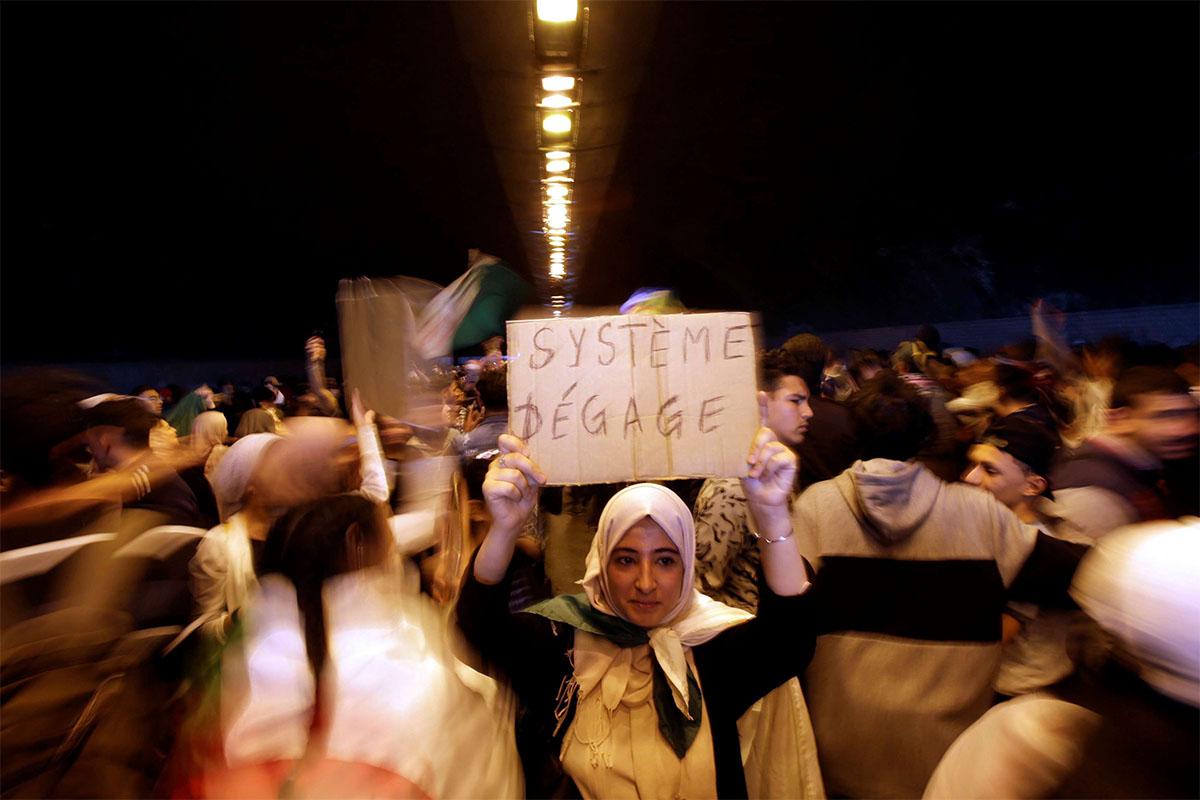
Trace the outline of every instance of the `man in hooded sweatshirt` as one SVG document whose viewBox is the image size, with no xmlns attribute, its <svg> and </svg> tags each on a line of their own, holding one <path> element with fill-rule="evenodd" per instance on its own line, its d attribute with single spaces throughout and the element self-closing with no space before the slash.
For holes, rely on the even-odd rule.
<svg viewBox="0 0 1200 800">
<path fill-rule="evenodd" d="M 851 404 L 864 457 L 836 478 L 812 485 L 796 502 L 794 526 L 798 547 L 816 570 L 814 605 L 819 616 L 816 651 L 804 678 L 826 788 L 832 797 L 919 797 L 939 759 L 956 737 L 989 708 L 1000 655 L 1001 615 L 1009 599 L 1028 600 L 1046 606 L 1070 607 L 1067 591 L 1084 547 L 1052 538 L 1027 525 L 989 493 L 973 486 L 945 483 L 914 459 L 935 430 L 926 402 L 912 386 L 894 375 L 884 373 L 868 382 Z"/>
</svg>

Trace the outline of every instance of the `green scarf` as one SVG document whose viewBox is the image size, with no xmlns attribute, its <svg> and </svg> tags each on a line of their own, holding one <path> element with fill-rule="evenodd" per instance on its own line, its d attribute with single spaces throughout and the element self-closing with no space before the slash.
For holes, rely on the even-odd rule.
<svg viewBox="0 0 1200 800">
<path fill-rule="evenodd" d="M 594 609 L 583 592 L 575 595 L 560 595 L 524 609 L 528 613 L 532 613 L 586 632 L 603 637 L 620 647 L 627 648 L 648 644 L 649 636 L 644 629 L 617 617 L 602 613 Z M 653 663 L 653 696 L 661 732 L 679 759 L 683 758 L 698 734 L 702 715 L 703 705 L 699 685 L 690 667 L 687 673 L 690 721 L 676 706 L 670 686 L 655 657 Z"/>
</svg>

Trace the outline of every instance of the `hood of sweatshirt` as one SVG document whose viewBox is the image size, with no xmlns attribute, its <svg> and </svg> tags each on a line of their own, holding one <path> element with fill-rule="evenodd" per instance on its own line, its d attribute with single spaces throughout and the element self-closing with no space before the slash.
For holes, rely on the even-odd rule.
<svg viewBox="0 0 1200 800">
<path fill-rule="evenodd" d="M 923 523 L 932 510 L 943 487 L 942 482 L 920 464 L 881 459 L 857 462 L 835 479 L 840 492 L 869 535 L 882 545 L 888 546 L 905 540 Z"/>
</svg>

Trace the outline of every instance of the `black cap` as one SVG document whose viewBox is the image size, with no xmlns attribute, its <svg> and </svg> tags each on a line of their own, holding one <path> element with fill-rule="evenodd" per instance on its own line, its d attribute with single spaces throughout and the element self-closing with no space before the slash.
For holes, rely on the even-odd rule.
<svg viewBox="0 0 1200 800">
<path fill-rule="evenodd" d="M 1029 419 L 1018 413 L 1004 417 L 996 417 L 980 439 L 982 444 L 989 444 L 1010 455 L 1027 466 L 1031 471 L 1047 480 L 1046 496 L 1050 496 L 1049 485 L 1049 473 L 1059 442 L 1059 438 L 1056 433 L 1040 423 Z"/>
</svg>

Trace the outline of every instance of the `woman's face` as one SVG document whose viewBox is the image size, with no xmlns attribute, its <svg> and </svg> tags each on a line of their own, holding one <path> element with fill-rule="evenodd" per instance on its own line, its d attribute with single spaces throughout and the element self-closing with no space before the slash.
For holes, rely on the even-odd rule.
<svg viewBox="0 0 1200 800">
<path fill-rule="evenodd" d="M 675 545 L 657 523 L 646 516 L 626 532 L 612 551 L 606 569 L 610 598 L 619 614 L 627 620 L 645 628 L 657 627 L 675 606 L 681 594 L 684 572 L 682 557 Z"/>
</svg>

